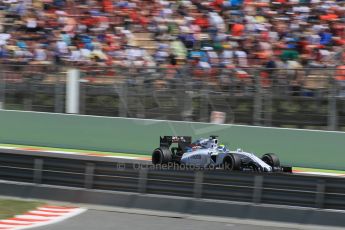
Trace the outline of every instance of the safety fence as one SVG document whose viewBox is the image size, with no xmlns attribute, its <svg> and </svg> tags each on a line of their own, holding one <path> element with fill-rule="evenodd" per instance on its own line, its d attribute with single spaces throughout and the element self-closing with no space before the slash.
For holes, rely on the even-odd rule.
<svg viewBox="0 0 345 230">
<path fill-rule="evenodd" d="M 38 184 L 55 185 L 90 189 L 132 192 L 146 194 L 153 194 L 201 198 L 232 201 L 250 202 L 258 204 L 273 204 L 331 209 L 345 210 L 345 184 L 343 178 L 324 177 L 318 176 L 313 177 L 308 176 L 281 174 L 262 174 L 231 172 L 216 170 L 184 170 L 154 169 L 152 166 L 121 162 L 117 162 L 113 159 L 101 160 L 93 160 L 85 156 L 85 160 L 52 156 L 38 156 L 28 153 L 23 154 L 3 153 L 0 157 L 0 179 L 11 181 L 29 182 Z"/>
<path fill-rule="evenodd" d="M 252 68 L 230 69 L 172 68 L 141 68 L 78 66 L 81 78 L 80 87 L 80 114 L 141 118 L 209 122 L 209 121 L 240 124 L 259 125 L 279 127 L 320 129 L 335 130 L 345 130 L 345 81 L 340 80 L 342 72 L 337 69 L 262 69 Z M 56 112 L 61 113 L 65 112 L 65 97 L 66 67 L 46 65 L 41 66 L 23 65 L 19 66 L 9 65 L 2 65 L 0 73 L 0 100 L 2 108 L 35 111 Z"/>
</svg>

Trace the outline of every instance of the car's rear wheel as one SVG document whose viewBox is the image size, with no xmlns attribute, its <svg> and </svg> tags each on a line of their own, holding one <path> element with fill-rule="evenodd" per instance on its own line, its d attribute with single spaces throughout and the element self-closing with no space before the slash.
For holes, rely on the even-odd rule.
<svg viewBox="0 0 345 230">
<path fill-rule="evenodd" d="M 261 159 L 267 164 L 273 168 L 273 171 L 278 168 L 280 168 L 280 161 L 277 155 L 273 153 L 266 153 L 268 154 L 264 154 Z"/>
<path fill-rule="evenodd" d="M 224 170 L 233 171 L 240 170 L 241 168 L 241 159 L 238 155 L 230 153 L 231 154 L 228 154 L 224 157 L 222 166 Z"/>
<path fill-rule="evenodd" d="M 158 148 L 154 150 L 152 154 L 152 163 L 156 165 L 157 164 L 166 164 L 172 161 L 173 157 L 173 155 L 171 151 L 169 149 L 165 148 Z"/>
</svg>

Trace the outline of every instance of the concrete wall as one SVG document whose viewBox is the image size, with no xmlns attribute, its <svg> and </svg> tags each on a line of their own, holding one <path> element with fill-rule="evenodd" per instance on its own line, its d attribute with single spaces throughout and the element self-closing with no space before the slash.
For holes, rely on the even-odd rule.
<svg viewBox="0 0 345 230">
<path fill-rule="evenodd" d="M 217 125 L 201 123 L 181 122 L 136 119 L 82 116 L 58 114 L 38 113 L 11 111 L 0 111 L 0 142 L 5 143 L 70 148 L 94 150 L 150 154 L 152 150 L 159 146 L 159 135 L 190 135 L 194 138 L 201 137 L 206 137 L 212 134 L 218 135 L 221 142 L 228 145 L 232 149 L 241 148 L 246 151 L 251 151 L 261 155 L 268 152 L 273 152 L 278 154 L 283 164 L 296 166 L 345 170 L 345 132 L 333 132 L 306 130 L 285 129 L 230 125 Z"/>
</svg>

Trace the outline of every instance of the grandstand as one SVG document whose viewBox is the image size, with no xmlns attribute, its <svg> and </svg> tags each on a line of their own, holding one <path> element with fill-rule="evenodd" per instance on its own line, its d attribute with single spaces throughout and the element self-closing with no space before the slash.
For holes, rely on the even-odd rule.
<svg viewBox="0 0 345 230">
<path fill-rule="evenodd" d="M 1 51 L 0 56 L 3 61 L 26 63 L 38 63 L 65 62 L 82 65 L 89 64 L 131 66 L 157 66 L 193 64 L 203 69 L 221 68 L 265 67 L 269 68 L 282 67 L 288 68 L 315 67 L 333 67 L 342 64 L 344 60 L 343 47 L 345 43 L 344 23 L 345 1 L 295 0 L 260 1 L 240 0 L 216 0 L 212 1 L 198 0 L 184 1 L 94 0 L 77 1 L 59 0 L 5 0 L 0 3 L 1 10 L 0 25 L 1 35 L 0 39 Z"/>
<path fill-rule="evenodd" d="M 85 93 L 86 103 L 84 112 L 89 114 L 206 121 L 211 110 L 226 110 L 228 114 L 235 114 L 237 123 L 267 125 L 337 129 L 336 119 L 329 118 L 337 115 L 341 124 L 344 117 L 345 75 L 344 67 L 345 51 L 345 0 L 278 0 L 274 1 L 262 0 L 194 0 L 178 1 L 124 0 L 5 0 L 0 2 L 0 48 L 1 76 L 6 82 L 6 96 L 11 108 L 63 112 L 62 106 L 57 99 L 48 99 L 40 93 L 61 95 L 62 91 L 52 91 L 51 87 L 60 82 L 65 71 L 72 66 L 81 70 L 82 76 L 89 86 L 98 88 Z M 125 96 L 127 111 L 121 112 L 122 93 L 110 91 L 114 85 L 121 88 L 123 84 L 134 89 L 131 96 Z M 178 97 L 173 104 L 167 104 L 168 99 L 167 95 L 191 98 L 182 103 Z M 175 89 L 184 89 L 183 94 L 176 94 Z M 234 121 L 233 116 L 227 116 L 227 123 Z M 145 94 L 150 94 L 150 101 L 144 101 Z M 167 99 L 163 102 L 157 95 L 164 95 Z M 107 102 L 99 103 L 96 95 Z M 297 114 L 303 117 L 298 121 L 294 120 Z M 108 109 L 101 109 L 99 104 L 104 104 Z M 97 106 L 90 109 L 91 104 Z M 136 112 L 128 112 L 133 108 Z"/>
</svg>

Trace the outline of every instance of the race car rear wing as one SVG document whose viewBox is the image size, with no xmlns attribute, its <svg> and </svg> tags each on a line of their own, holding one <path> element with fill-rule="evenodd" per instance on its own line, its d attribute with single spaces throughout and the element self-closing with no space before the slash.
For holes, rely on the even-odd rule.
<svg viewBox="0 0 345 230">
<path fill-rule="evenodd" d="M 160 147 L 170 148 L 171 144 L 173 143 L 177 143 L 179 148 L 183 150 L 192 143 L 192 137 L 190 136 L 162 136 L 164 137 L 160 137 Z"/>
</svg>

